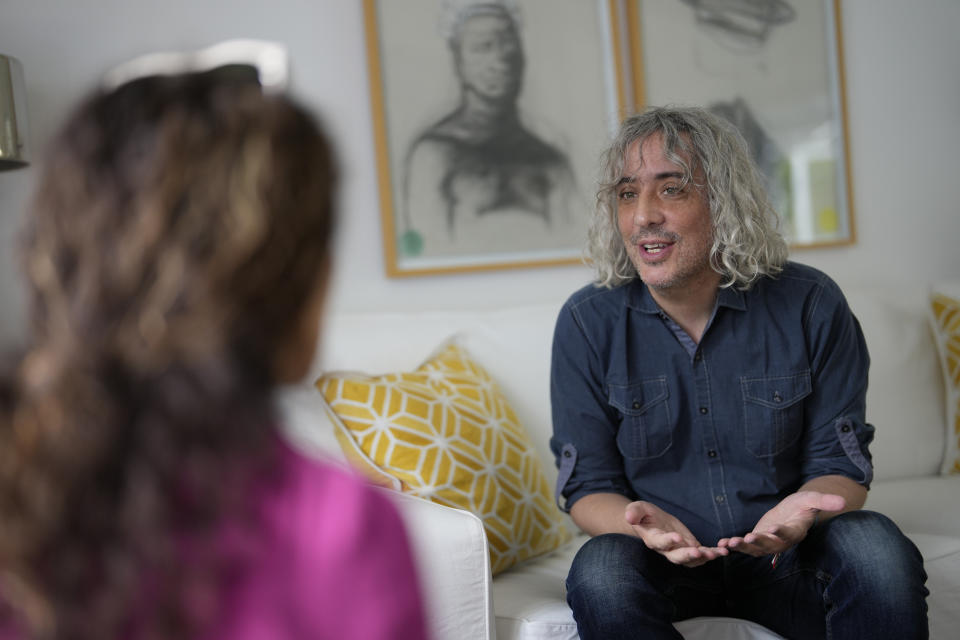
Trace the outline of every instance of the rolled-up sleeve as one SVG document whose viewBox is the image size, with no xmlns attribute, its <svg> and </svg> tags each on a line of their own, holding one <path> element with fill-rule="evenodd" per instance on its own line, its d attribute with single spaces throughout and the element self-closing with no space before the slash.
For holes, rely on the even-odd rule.
<svg viewBox="0 0 960 640">
<path fill-rule="evenodd" d="M 604 369 L 597 345 L 591 344 L 577 315 L 576 307 L 568 302 L 560 312 L 554 334 L 551 368 L 551 394 L 553 429 L 551 445 L 558 466 L 557 503 L 566 512 L 581 497 L 594 493 L 615 493 L 633 497 L 624 471 L 623 460 L 616 443 L 618 424 L 617 414 L 610 408 L 604 388 Z"/>
<path fill-rule="evenodd" d="M 806 426 L 801 467 L 803 482 L 825 475 L 841 475 L 869 488 L 873 475 L 872 459 L 868 447 L 873 438 L 874 427 L 865 421 L 865 397 L 868 384 L 869 354 L 860 326 L 839 289 L 831 280 L 827 279 L 808 304 L 805 321 L 814 392 L 809 396 L 805 409 Z"/>
</svg>

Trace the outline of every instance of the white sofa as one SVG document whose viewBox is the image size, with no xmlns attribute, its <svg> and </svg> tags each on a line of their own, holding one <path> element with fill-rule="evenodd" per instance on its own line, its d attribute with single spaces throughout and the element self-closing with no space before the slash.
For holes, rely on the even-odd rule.
<svg viewBox="0 0 960 640">
<path fill-rule="evenodd" d="M 931 638 L 955 638 L 960 624 L 960 475 L 939 475 L 946 442 L 944 395 L 936 351 L 928 325 L 926 294 L 877 288 L 847 289 L 848 300 L 862 325 L 872 356 L 867 419 L 877 427 L 873 451 L 876 477 L 866 507 L 891 516 L 921 549 L 928 575 Z M 375 374 L 415 369 L 445 338 L 460 333 L 464 345 L 500 384 L 532 438 L 551 483 L 557 475 L 548 442 L 551 433 L 548 376 L 553 325 L 562 300 L 555 303 L 490 310 L 333 314 L 326 319 L 323 348 L 306 383 L 284 390 L 280 398 L 290 438 L 309 452 L 343 461 L 318 394 L 309 383 L 322 371 L 349 370 Z M 479 519 L 470 513 L 399 494 L 394 495 L 412 536 L 426 596 L 431 627 L 436 640 L 577 639 L 576 626 L 565 600 L 563 583 L 573 555 L 586 538 L 582 533 L 561 548 L 491 577 L 485 535 Z M 684 637 L 718 640 L 779 638 L 756 624 L 724 618 L 700 618 L 676 624 Z"/>
</svg>

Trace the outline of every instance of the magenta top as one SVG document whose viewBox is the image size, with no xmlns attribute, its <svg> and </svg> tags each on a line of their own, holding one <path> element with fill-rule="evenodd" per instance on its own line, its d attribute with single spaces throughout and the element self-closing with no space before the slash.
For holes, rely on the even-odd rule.
<svg viewBox="0 0 960 640">
<path fill-rule="evenodd" d="M 408 541 L 398 512 L 386 496 L 345 470 L 306 457 L 283 443 L 279 448 L 277 472 L 248 492 L 257 528 L 222 525 L 215 548 L 238 560 L 218 604 L 214 622 L 203 636 L 204 640 L 424 640 L 427 636 L 422 600 Z M 0 620 L 0 640 L 22 637 L 10 622 Z M 189 562 L 190 551 L 186 551 L 183 561 Z M 238 555 L 234 553 L 239 547 L 247 551 Z M 133 629 L 130 637 L 139 637 L 139 632 Z"/>
<path fill-rule="evenodd" d="M 226 594 L 223 611 L 228 612 L 207 637 L 211 639 L 252 640 L 314 638 L 349 640 L 425 639 L 427 635 L 420 591 L 405 531 L 396 509 L 386 497 L 354 475 L 306 457 L 283 444 L 280 455 L 283 481 L 271 487 L 261 499 L 266 542 L 241 581 Z"/>
</svg>

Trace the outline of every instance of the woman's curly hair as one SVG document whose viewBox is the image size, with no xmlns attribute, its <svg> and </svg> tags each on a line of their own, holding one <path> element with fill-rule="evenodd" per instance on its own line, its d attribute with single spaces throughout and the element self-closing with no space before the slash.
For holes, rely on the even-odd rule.
<svg viewBox="0 0 960 640">
<path fill-rule="evenodd" d="M 641 143 L 654 134 L 662 135 L 665 156 L 684 170 L 686 181 L 692 180 L 696 167 L 704 172 L 713 228 L 713 244 L 710 257 L 712 268 L 722 276 L 721 286 L 747 289 L 760 277 L 778 275 L 787 258 L 787 246 L 778 229 L 779 219 L 768 199 L 762 175 L 751 158 L 745 141 L 734 126 L 700 107 L 652 107 L 623 121 L 617 135 L 603 155 L 596 208 L 589 232 L 587 255 L 595 270 L 597 284 L 608 288 L 629 282 L 639 276 L 627 253 L 617 223 L 617 187 L 622 176 L 625 154 L 633 142 Z"/>
<path fill-rule="evenodd" d="M 238 565 L 227 551 L 213 549 L 215 531 L 229 522 L 252 531 L 243 492 L 271 472 L 275 439 L 271 401 L 277 356 L 300 320 L 327 267 L 336 180 L 331 147 L 311 117 L 286 97 L 265 95 L 257 85 L 206 74 L 146 77 L 89 97 L 75 112 L 51 146 L 23 237 L 22 262 L 30 291 L 31 339 L 22 358 L 0 385 L 0 601 L 0 617 L 33 637 L 81 638 L 132 637 L 185 637 L 216 616 L 217 594 Z"/>
</svg>

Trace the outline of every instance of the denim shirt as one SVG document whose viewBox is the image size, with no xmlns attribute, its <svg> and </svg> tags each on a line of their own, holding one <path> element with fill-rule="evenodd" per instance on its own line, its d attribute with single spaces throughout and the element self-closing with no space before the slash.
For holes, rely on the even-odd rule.
<svg viewBox="0 0 960 640">
<path fill-rule="evenodd" d="M 680 519 L 703 545 L 750 531 L 766 511 L 812 478 L 838 473 L 868 487 L 873 477 L 868 447 L 875 429 L 864 421 L 869 358 L 862 332 L 837 285 L 821 271 L 789 262 L 777 278 L 763 277 L 745 293 L 731 288 L 719 289 L 716 310 L 697 346 L 659 308 L 640 279 L 610 290 L 590 285 L 575 293 L 561 309 L 554 334 L 551 381 L 553 432 L 551 444 L 559 469 L 557 497 L 566 511 L 581 497 L 602 491 L 651 502 Z"/>
</svg>

